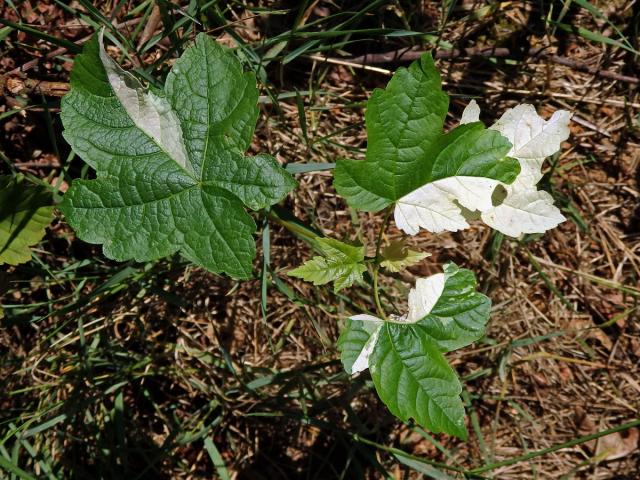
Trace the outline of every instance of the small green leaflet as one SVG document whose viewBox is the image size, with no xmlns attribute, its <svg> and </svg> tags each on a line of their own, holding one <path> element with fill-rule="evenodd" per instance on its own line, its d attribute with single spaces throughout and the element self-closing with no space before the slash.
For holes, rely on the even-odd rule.
<svg viewBox="0 0 640 480">
<path fill-rule="evenodd" d="M 377 211 L 396 202 L 395 219 L 398 227 L 411 234 L 416 234 L 420 225 L 434 232 L 468 227 L 459 206 L 475 211 L 478 197 L 490 202 L 491 194 L 500 181 L 509 185 L 516 177 L 520 168 L 517 160 L 505 156 L 511 147 L 511 143 L 498 132 L 485 129 L 480 121 L 460 126 L 445 134 L 443 129 L 449 101 L 447 95 L 442 91 L 440 77 L 430 54 L 425 54 L 408 68 L 399 68 L 385 89 L 376 89 L 369 100 L 365 117 L 368 136 L 368 145 L 365 161 L 339 159 L 336 166 L 334 184 L 339 194 L 345 197 L 352 207 L 367 211 Z"/>
<path fill-rule="evenodd" d="M 65 127 L 64 136 L 73 148 L 96 172 L 96 180 L 75 180 L 59 208 L 82 240 L 103 245 L 104 254 L 112 259 L 146 261 L 180 252 L 187 259 L 213 272 L 224 272 L 236 278 L 250 278 L 256 250 L 252 235 L 257 227 L 245 207 L 255 210 L 277 203 L 296 185 L 293 179 L 270 155 L 243 156 L 251 142 L 258 114 L 256 81 L 253 73 L 245 73 L 236 57 L 202 33 L 174 64 L 163 90 L 145 89 L 133 75 L 122 70 L 105 52 L 98 37 L 94 37 L 76 59 L 71 78 L 71 91 L 62 101 L 62 120 Z"/>
<path fill-rule="evenodd" d="M 367 270 L 364 264 L 365 252 L 364 246 L 350 245 L 331 238 L 317 238 L 315 243 L 322 256 L 316 256 L 299 267 L 289 272 L 290 276 L 301 278 L 316 285 L 323 285 L 334 281 L 334 291 L 337 292 L 343 288 L 351 286 L 354 282 L 362 281 L 362 275 Z"/>
<path fill-rule="evenodd" d="M 472 272 L 450 263 L 444 266 L 444 272 L 416 280 L 416 287 L 409 292 L 408 313 L 400 317 L 392 315 L 388 322 L 371 315 L 357 315 L 348 319 L 338 341 L 338 345 L 345 370 L 352 375 L 369 368 L 378 395 L 391 411 L 402 420 L 407 421 L 412 418 L 421 425 L 436 433 L 444 432 L 464 439 L 467 435 L 464 423 L 464 410 L 460 395 L 462 387 L 453 369 L 442 354 L 471 344 L 483 336 L 491 305 L 489 298 L 477 292 L 475 278 Z"/>
<path fill-rule="evenodd" d="M 42 186 L 34 186 L 27 184 L 21 175 L 14 177 L 8 175 L 0 177 L 0 264 L 17 265 L 31 260 L 31 251 L 29 247 L 39 242 L 44 236 L 46 227 L 50 224 L 53 216 L 53 204 L 51 192 Z"/>
<path fill-rule="evenodd" d="M 416 251 L 408 249 L 408 248 L 403 240 L 390 243 L 382 252 L 382 256 L 385 260 L 381 262 L 381 266 L 392 272 L 399 272 L 412 265 L 413 265 L 430 256 L 430 254 Z"/>
</svg>

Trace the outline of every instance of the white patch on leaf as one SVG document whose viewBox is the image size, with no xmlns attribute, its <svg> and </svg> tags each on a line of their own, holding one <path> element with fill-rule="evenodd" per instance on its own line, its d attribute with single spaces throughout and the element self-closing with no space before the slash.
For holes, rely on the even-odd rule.
<svg viewBox="0 0 640 480">
<path fill-rule="evenodd" d="M 476 101 L 472 99 L 469 103 L 465 108 L 463 112 L 461 117 L 460 124 L 465 124 L 472 123 L 480 121 L 480 109 Z"/>
<path fill-rule="evenodd" d="M 457 176 L 435 181 L 417 189 L 401 198 L 395 205 L 394 218 L 397 226 L 409 235 L 416 235 L 421 227 L 435 233 L 445 231 L 458 231 L 469 227 L 468 223 L 464 217 L 459 205 L 472 211 L 477 210 L 482 211 L 492 207 L 491 197 L 499 181 L 481 177 Z"/>
<path fill-rule="evenodd" d="M 421 278 L 417 279 L 415 287 L 409 292 L 408 301 L 408 312 L 407 323 L 414 323 L 420 320 L 429 314 L 443 293 L 446 279 L 444 273 L 438 273 L 425 278 Z"/>
<path fill-rule="evenodd" d="M 179 165 L 189 173 L 193 174 L 193 168 L 189 161 L 184 144 L 181 127 L 177 116 L 166 99 L 144 89 L 143 85 L 132 75 L 121 68 L 104 50 L 103 33 L 99 37 L 99 54 L 110 84 L 116 96 L 135 125 L 147 135 Z"/>
<path fill-rule="evenodd" d="M 482 213 L 481 218 L 486 224 L 508 236 L 515 237 L 525 233 L 540 233 L 556 227 L 566 219 L 554 204 L 552 196 L 546 191 L 531 189 L 533 190 L 516 190 L 508 191 L 508 195 L 500 205 Z"/>
<path fill-rule="evenodd" d="M 490 129 L 496 130 L 510 141 L 513 146 L 507 155 L 518 160 L 522 170 L 512 184 L 508 185 L 492 179 L 477 177 L 452 177 L 427 184 L 406 195 L 397 202 L 394 213 L 397 226 L 408 234 L 415 235 L 422 228 L 435 233 L 460 230 L 470 227 L 458 205 L 472 211 L 477 211 L 486 224 L 508 236 L 517 237 L 525 233 L 543 233 L 563 222 L 565 218 L 554 204 L 552 196 L 535 188 L 543 175 L 542 168 L 545 158 L 559 151 L 562 143 L 569 137 L 569 122 L 572 114 L 564 110 L 556 111 L 548 121 L 540 117 L 532 105 L 522 104 L 506 111 Z M 479 107 L 473 99 L 462 113 L 461 124 L 479 121 Z M 499 184 L 507 190 L 504 200 L 497 207 L 492 204 L 492 194 Z"/>
<path fill-rule="evenodd" d="M 416 323 L 428 315 L 440 298 L 444 290 L 446 278 L 444 273 L 439 273 L 428 277 L 417 279 L 415 287 L 410 290 L 408 297 L 408 314 L 400 316 L 394 315 L 390 315 L 390 320 L 399 323 Z M 370 322 L 374 325 L 374 329 L 359 355 L 354 362 L 351 369 L 351 374 L 355 374 L 367 369 L 369 365 L 369 358 L 376 344 L 384 322 L 382 319 L 368 314 L 360 314 L 350 317 L 351 320 Z"/>
<path fill-rule="evenodd" d="M 559 151 L 562 143 L 569 137 L 570 132 L 568 127 L 571 116 L 569 112 L 561 110 L 555 112 L 550 119 L 546 121 L 538 115 L 533 105 L 523 104 L 507 110 L 499 120 L 490 128 L 498 131 L 510 141 L 513 146 L 508 155 L 518 159 L 522 171 L 511 185 L 504 185 L 507 194 L 501 204 L 481 212 L 481 218 L 486 224 L 508 236 L 517 237 L 526 233 L 542 233 L 557 226 L 566 219 L 554 204 L 552 196 L 544 191 L 539 190 L 535 187 L 542 177 L 542 168 L 545 158 Z"/>
<path fill-rule="evenodd" d="M 351 374 L 355 374 L 363 371 L 367 369 L 369 365 L 369 358 L 376 344 L 383 322 L 382 320 L 374 316 L 366 314 L 361 314 L 350 317 L 351 320 L 367 321 L 377 325 L 371 334 L 360 353 L 354 362 L 351 369 Z"/>
<path fill-rule="evenodd" d="M 498 121 L 489 128 L 499 132 L 511 142 L 513 146 L 507 155 L 519 159 L 543 159 L 559 151 L 562 142 L 568 138 L 570 132 L 568 126 L 572 114 L 563 110 L 556 111 L 548 121 L 540 117 L 533 106 L 528 104 L 522 104 L 506 111 Z"/>
<path fill-rule="evenodd" d="M 533 189 L 541 179 L 543 175 L 542 172 L 542 167 L 544 162 L 544 158 L 536 159 L 518 159 L 521 169 L 520 173 L 513 183 L 508 186 L 510 190 L 525 189 Z"/>
</svg>

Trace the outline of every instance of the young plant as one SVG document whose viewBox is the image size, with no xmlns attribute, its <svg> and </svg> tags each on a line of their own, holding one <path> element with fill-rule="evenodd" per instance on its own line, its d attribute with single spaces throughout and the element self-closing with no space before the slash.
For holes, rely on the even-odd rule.
<svg viewBox="0 0 640 480">
<path fill-rule="evenodd" d="M 442 354 L 466 346 L 482 337 L 492 304 L 487 297 L 475 291 L 476 283 L 473 273 L 450 262 L 444 266 L 444 272 L 417 280 L 415 288 L 410 291 L 408 301 L 408 313 L 401 316 L 391 315 L 387 318 L 380 318 L 367 314 L 350 316 L 338 341 L 344 367 L 348 373 L 354 374 L 369 368 L 376 389 L 381 399 L 396 416 L 406 421 L 412 418 L 433 432 L 445 432 L 465 439 L 464 409 L 460 396 L 462 388 L 455 372 Z"/>
<path fill-rule="evenodd" d="M 409 294 L 407 313 L 387 315 L 379 294 L 378 280 L 381 269 L 396 273 L 428 256 L 408 249 L 404 240 L 382 247 L 383 236 L 393 212 L 397 227 L 411 236 L 423 228 L 433 232 L 455 231 L 469 227 L 469 219 L 478 218 L 504 234 L 516 237 L 524 233 L 541 233 L 565 220 L 549 194 L 536 188 L 544 159 L 558 151 L 568 134 L 569 113 L 560 111 L 545 122 L 529 104 L 510 109 L 488 130 L 479 120 L 479 106 L 472 101 L 464 112 L 461 124 L 446 133 L 443 129 L 450 98 L 442 91 L 440 76 L 429 53 L 407 68 L 398 69 L 386 88 L 374 90 L 366 109 L 368 144 L 365 161 L 338 160 L 335 172 L 334 186 L 353 209 L 374 212 L 386 209 L 373 258 L 366 258 L 365 247 L 321 237 L 281 219 L 281 223 L 306 239 L 319 254 L 289 274 L 322 285 L 333 282 L 335 292 L 364 281 L 364 274 L 369 269 L 377 315 L 363 314 L 348 317 L 338 343 L 345 369 L 350 375 L 369 369 L 379 396 L 394 414 L 406 421 L 412 418 L 430 430 L 466 438 L 460 380 L 443 355 L 483 337 L 492 302 L 477 291 L 474 273 L 448 262 L 442 272 L 419 280 Z M 74 181 L 60 208 L 81 239 L 103 245 L 104 254 L 112 259 L 146 261 L 177 253 L 211 271 L 242 278 L 251 277 L 255 246 L 252 235 L 257 226 L 245 209 L 260 210 L 278 202 L 296 185 L 292 177 L 270 155 L 245 156 L 258 118 L 255 75 L 244 72 L 235 56 L 202 33 L 175 63 L 162 90 L 144 87 L 133 75 L 122 70 L 105 52 L 101 37 L 95 37 L 77 57 L 71 79 L 71 90 L 61 104 L 66 141 L 96 171 L 96 179 Z"/>
<path fill-rule="evenodd" d="M 338 342 L 345 370 L 352 375 L 369 368 L 378 395 L 394 414 L 405 421 L 411 419 L 434 432 L 443 432 L 465 438 L 464 408 L 460 398 L 461 384 L 443 354 L 468 345 L 482 337 L 490 314 L 491 301 L 477 292 L 474 274 L 451 263 L 444 266 L 444 272 L 420 279 L 409 293 L 407 314 L 387 316 L 378 291 L 378 276 L 381 267 L 395 272 L 421 259 L 420 252 L 412 252 L 401 242 L 387 246 L 380 255 L 381 241 L 392 210 L 397 227 L 411 236 L 424 229 L 435 233 L 469 228 L 469 220 L 477 218 L 506 235 L 517 237 L 525 233 L 541 233 L 565 221 L 550 194 L 536 189 L 544 159 L 558 151 L 562 142 L 568 138 L 569 112 L 557 111 L 548 122 L 539 117 L 532 105 L 521 105 L 509 110 L 488 130 L 479 120 L 479 108 L 473 100 L 463 112 L 461 124 L 447 132 L 443 131 L 449 100 L 441 88 L 441 80 L 431 56 L 426 54 L 408 68 L 399 68 L 385 89 L 376 89 L 368 102 L 365 116 L 368 142 L 365 161 L 338 160 L 334 176 L 334 187 L 354 209 L 373 212 L 387 209 L 373 258 L 362 260 L 372 266 L 373 294 L 378 315 L 362 314 L 348 318 Z M 309 262 L 291 272 L 306 279 L 341 280 L 331 268 L 319 271 L 318 267 L 337 263 L 335 255 L 325 252 L 323 263 L 315 262 L 312 276 Z"/>
<path fill-rule="evenodd" d="M 473 101 L 464 113 L 462 124 L 447 133 L 443 132 L 444 120 L 448 110 L 448 96 L 442 91 L 440 78 L 431 56 L 427 54 L 406 69 L 398 69 L 385 90 L 376 89 L 367 104 L 366 123 L 368 135 L 367 155 L 364 161 L 338 160 L 335 173 L 335 188 L 353 208 L 375 212 L 395 203 L 394 218 L 399 228 L 413 236 L 421 227 L 432 232 L 455 231 L 469 227 L 467 217 L 478 211 L 485 223 L 510 236 L 547 231 L 562 222 L 564 218 L 546 192 L 537 191 L 534 186 L 541 178 L 540 170 L 544 159 L 559 150 L 561 142 L 568 137 L 569 112 L 559 111 L 547 122 L 538 117 L 532 105 L 521 105 L 506 112 L 498 122 L 487 130 L 479 120 L 479 110 Z M 500 203 L 495 197 L 498 185 L 506 189 L 506 197 Z"/>
</svg>

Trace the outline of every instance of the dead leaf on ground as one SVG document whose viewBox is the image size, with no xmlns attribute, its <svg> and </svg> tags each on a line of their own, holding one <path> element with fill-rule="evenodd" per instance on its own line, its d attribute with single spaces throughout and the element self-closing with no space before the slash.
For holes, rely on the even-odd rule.
<svg viewBox="0 0 640 480">
<path fill-rule="evenodd" d="M 595 456 L 600 460 L 613 460 L 623 458 L 635 452 L 638 448 L 638 440 L 640 436 L 640 431 L 636 428 L 632 428 L 627 431 L 625 436 L 618 432 L 599 438 L 596 447 Z"/>
</svg>

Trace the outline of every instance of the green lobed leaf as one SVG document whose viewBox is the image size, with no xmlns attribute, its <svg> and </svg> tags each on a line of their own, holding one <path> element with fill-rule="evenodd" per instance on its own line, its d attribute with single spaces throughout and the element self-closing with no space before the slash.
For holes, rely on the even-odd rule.
<svg viewBox="0 0 640 480">
<path fill-rule="evenodd" d="M 43 238 L 46 228 L 53 219 L 53 202 L 51 192 L 42 186 L 28 185 L 21 176 L 15 177 L 5 175 L 0 177 L 0 264 L 17 265 L 31 260 L 31 251 L 29 247 L 35 245 Z"/>
<path fill-rule="evenodd" d="M 383 326 L 369 360 L 369 366 L 374 384 L 379 396 L 393 414 L 406 422 L 411 418 L 435 433 L 445 432 L 466 440 L 467 434 L 464 422 L 464 409 L 460 396 L 462 388 L 455 372 L 447 362 L 440 350 L 438 344 L 430 337 L 425 328 L 417 324 L 405 325 L 387 322 Z"/>
<path fill-rule="evenodd" d="M 510 142 L 496 132 L 486 130 L 480 122 L 460 126 L 448 133 L 443 132 L 444 121 L 448 108 L 448 96 L 442 91 L 440 77 L 430 54 L 425 54 L 407 69 L 399 68 L 385 89 L 376 89 L 367 103 L 366 122 L 368 144 L 365 161 L 338 159 L 334 176 L 334 184 L 339 194 L 346 198 L 352 207 L 368 211 L 378 211 L 419 188 L 434 181 L 455 176 L 465 176 L 489 178 L 509 183 L 515 179 L 520 169 L 517 160 L 505 156 L 511 147 Z"/>
<path fill-rule="evenodd" d="M 293 179 L 269 154 L 247 157 L 243 154 L 250 144 L 258 114 L 256 81 L 253 73 L 245 73 L 236 57 L 203 33 L 172 66 L 163 91 L 146 90 L 132 75 L 121 70 L 103 51 L 98 38 L 94 37 L 75 60 L 70 93 L 63 99 L 61 116 L 65 129 L 64 136 L 73 148 L 96 172 L 96 180 L 75 180 L 60 208 L 81 239 L 91 243 L 102 244 L 104 254 L 112 259 L 146 261 L 179 252 L 189 260 L 213 272 L 224 272 L 236 278 L 250 278 L 256 249 L 252 235 L 257 226 L 244 208 L 261 209 L 278 202 L 296 185 Z"/>
<path fill-rule="evenodd" d="M 416 280 L 416 286 L 409 293 L 408 314 L 400 317 L 392 315 L 387 322 L 371 315 L 357 315 L 348 319 L 338 341 L 338 345 L 345 370 L 349 373 L 357 373 L 368 367 L 380 398 L 396 416 L 407 422 L 410 418 L 434 432 L 443 432 L 465 438 L 464 409 L 460 398 L 461 386 L 453 369 L 448 364 L 442 353 L 468 345 L 482 336 L 489 316 L 491 303 L 489 299 L 476 291 L 476 281 L 472 272 L 450 263 L 444 266 L 444 272 Z"/>
<path fill-rule="evenodd" d="M 476 281 L 473 272 L 467 269 L 461 269 L 453 263 L 449 263 L 444 266 L 445 284 L 441 295 L 429 314 L 417 322 L 438 345 L 445 352 L 452 351 L 466 346 L 481 338 L 484 334 L 486 325 L 490 315 L 491 301 L 488 297 L 476 291 Z"/>
<path fill-rule="evenodd" d="M 399 272 L 412 265 L 414 265 L 431 255 L 427 253 L 411 250 L 406 246 L 405 242 L 401 240 L 402 241 L 395 241 L 390 244 L 383 250 L 382 255 L 385 260 L 381 262 L 381 266 L 392 272 Z"/>
<path fill-rule="evenodd" d="M 364 263 L 365 251 L 364 246 L 350 245 L 331 238 L 317 238 L 316 244 L 323 256 L 316 256 L 299 267 L 290 271 L 288 275 L 309 281 L 316 285 L 323 285 L 333 281 L 335 292 L 347 287 L 358 281 L 362 281 L 362 275 L 366 270 Z"/>
</svg>

